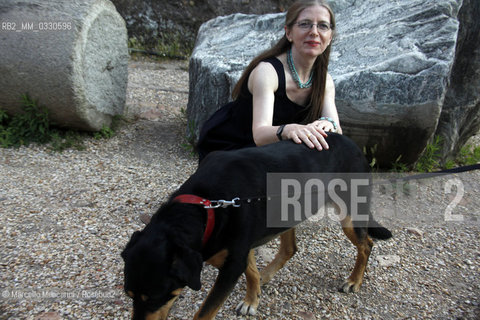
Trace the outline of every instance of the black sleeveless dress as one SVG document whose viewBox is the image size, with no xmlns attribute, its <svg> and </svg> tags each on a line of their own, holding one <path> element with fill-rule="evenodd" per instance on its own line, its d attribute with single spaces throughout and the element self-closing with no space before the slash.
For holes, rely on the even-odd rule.
<svg viewBox="0 0 480 320">
<path fill-rule="evenodd" d="M 201 130 L 197 147 L 200 162 L 208 153 L 218 150 L 233 150 L 248 147 L 252 147 L 256 146 L 253 139 L 252 128 L 252 117 L 253 109 L 252 96 L 248 89 L 247 81 L 245 81 L 240 94 L 236 100 L 229 103 L 219 109 L 206 121 Z M 307 112 L 306 108 L 293 102 L 287 97 L 286 92 L 285 72 L 281 61 L 275 57 L 264 60 L 264 61 L 272 64 L 277 73 L 278 79 L 278 88 L 275 93 L 273 121 L 273 126 L 291 123 L 300 123 L 305 117 Z"/>
</svg>

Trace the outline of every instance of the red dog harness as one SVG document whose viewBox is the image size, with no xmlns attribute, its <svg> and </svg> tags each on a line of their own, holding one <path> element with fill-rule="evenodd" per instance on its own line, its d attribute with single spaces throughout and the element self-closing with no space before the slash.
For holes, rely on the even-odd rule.
<svg viewBox="0 0 480 320">
<path fill-rule="evenodd" d="M 193 195 L 188 194 L 184 194 L 178 196 L 173 199 L 174 202 L 189 204 L 195 204 L 202 205 L 206 208 L 207 212 L 207 222 L 203 237 L 202 244 L 205 245 L 210 237 L 215 225 L 215 218 L 214 209 L 210 200 L 200 197 Z"/>
</svg>

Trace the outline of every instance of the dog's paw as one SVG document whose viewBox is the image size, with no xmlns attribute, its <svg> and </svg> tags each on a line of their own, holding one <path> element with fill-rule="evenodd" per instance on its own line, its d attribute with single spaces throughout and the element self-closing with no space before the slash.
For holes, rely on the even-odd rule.
<svg viewBox="0 0 480 320">
<path fill-rule="evenodd" d="M 253 316 L 256 315 L 257 307 L 258 306 L 251 305 L 244 301 L 240 302 L 242 303 L 239 303 L 236 309 L 237 315 L 249 315 Z"/>
<path fill-rule="evenodd" d="M 339 289 L 340 292 L 349 293 L 355 293 L 359 291 L 360 289 L 361 284 L 360 283 L 356 283 L 350 280 L 346 280 Z"/>
</svg>

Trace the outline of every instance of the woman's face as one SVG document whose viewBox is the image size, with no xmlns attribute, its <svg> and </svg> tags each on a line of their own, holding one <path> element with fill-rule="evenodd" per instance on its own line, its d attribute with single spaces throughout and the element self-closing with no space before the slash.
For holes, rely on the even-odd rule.
<svg viewBox="0 0 480 320">
<path fill-rule="evenodd" d="M 333 32 L 330 27 L 331 20 L 329 11 L 324 6 L 314 5 L 315 6 L 308 7 L 301 11 L 294 25 L 291 28 L 285 27 L 287 39 L 292 42 L 292 49 L 303 55 L 316 57 L 322 54 L 331 42 Z"/>
</svg>

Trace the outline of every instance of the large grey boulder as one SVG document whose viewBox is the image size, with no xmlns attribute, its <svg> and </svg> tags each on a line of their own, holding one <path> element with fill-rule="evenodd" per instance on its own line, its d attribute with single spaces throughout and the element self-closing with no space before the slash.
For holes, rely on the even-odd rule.
<svg viewBox="0 0 480 320">
<path fill-rule="evenodd" d="M 109 125 L 113 116 L 123 113 L 126 94 L 128 57 L 127 34 L 124 20 L 109 0 L 33 0 L 29 1 L 12 0 L 0 2 L 0 19 L 2 28 L 0 30 L 0 107 L 11 113 L 21 111 L 21 96 L 26 93 L 41 104 L 47 107 L 52 121 L 59 125 L 87 130 L 99 130 L 105 125 Z"/>
<path fill-rule="evenodd" d="M 348 1 L 333 1 L 332 6 L 336 9 L 337 36 L 333 44 L 330 69 L 336 85 L 336 102 L 344 132 L 355 140 L 361 147 L 367 146 L 368 151 L 376 145 L 375 157 L 380 164 L 388 166 L 401 155 L 401 161 L 410 164 L 416 161 L 436 131 L 447 93 L 453 87 L 449 77 L 456 58 L 456 48 L 460 22 L 468 29 L 474 22 L 473 15 L 467 11 L 459 16 L 462 0 Z M 230 99 L 230 94 L 243 69 L 255 55 L 269 47 L 283 34 L 284 14 L 277 14 L 261 16 L 239 14 L 211 20 L 200 27 L 195 48 L 190 61 L 190 93 L 187 113 L 191 124 L 196 128 L 195 135 L 205 121 L 213 112 Z M 478 49 L 478 41 L 472 46 Z"/>
</svg>

